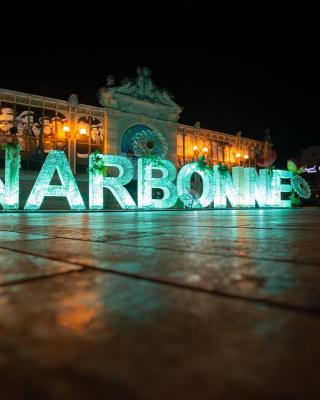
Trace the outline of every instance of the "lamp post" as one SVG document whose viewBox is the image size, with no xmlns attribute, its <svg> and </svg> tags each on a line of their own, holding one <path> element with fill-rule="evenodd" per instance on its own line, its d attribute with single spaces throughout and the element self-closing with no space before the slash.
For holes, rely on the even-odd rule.
<svg viewBox="0 0 320 400">
<path fill-rule="evenodd" d="M 242 154 L 239 152 L 238 151 L 235 155 L 235 156 L 237 160 L 238 166 L 242 165 L 241 164 L 241 160 Z"/>
<path fill-rule="evenodd" d="M 199 150 L 197 145 L 194 145 L 193 148 L 194 157 L 197 161 L 198 157 L 198 150 Z"/>
<path fill-rule="evenodd" d="M 183 167 L 185 164 L 185 129 L 182 129 L 182 135 L 183 151 Z"/>
<path fill-rule="evenodd" d="M 70 131 L 70 127 L 68 125 L 64 125 L 63 128 L 63 132 L 67 135 Z"/>
<path fill-rule="evenodd" d="M 244 166 L 245 164 L 249 159 L 249 155 L 248 154 L 244 154 L 243 156 L 244 162 Z"/>
<path fill-rule="evenodd" d="M 249 159 L 249 155 L 247 153 L 243 154 L 239 151 L 235 153 L 235 158 L 236 156 L 238 166 L 241 166 L 241 160 L 243 164 L 244 167 L 246 163 Z"/>
<path fill-rule="evenodd" d="M 206 147 L 203 147 L 202 152 L 203 155 L 207 163 L 208 163 L 208 157 L 209 151 L 208 147 L 204 146 Z"/>
<path fill-rule="evenodd" d="M 62 130 L 64 133 L 68 142 L 68 147 L 67 154 L 69 162 L 69 163 L 71 162 L 70 157 L 70 134 L 69 136 L 70 130 L 70 126 L 68 125 L 63 125 Z"/>
</svg>

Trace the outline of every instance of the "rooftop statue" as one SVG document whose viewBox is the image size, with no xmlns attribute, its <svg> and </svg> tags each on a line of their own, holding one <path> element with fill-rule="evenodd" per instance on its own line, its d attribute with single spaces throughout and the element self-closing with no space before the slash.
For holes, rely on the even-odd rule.
<svg viewBox="0 0 320 400">
<path fill-rule="evenodd" d="M 78 106 L 79 103 L 78 98 L 76 94 L 71 94 L 68 99 L 68 102 L 70 105 L 75 107 Z"/>
<path fill-rule="evenodd" d="M 112 75 L 108 75 L 106 81 L 106 86 L 109 87 L 116 85 L 115 84 L 115 80 L 113 76 Z"/>
<path fill-rule="evenodd" d="M 123 79 L 120 86 L 112 86 L 108 85 L 104 89 L 108 94 L 113 95 L 117 93 L 127 95 L 141 99 L 151 101 L 156 103 L 163 104 L 168 106 L 177 107 L 177 104 L 173 100 L 171 96 L 166 89 L 159 89 L 153 82 L 151 78 L 151 70 L 147 67 L 138 67 L 136 71 L 137 71 L 137 75 L 135 79 L 131 80 L 127 78 Z"/>
</svg>

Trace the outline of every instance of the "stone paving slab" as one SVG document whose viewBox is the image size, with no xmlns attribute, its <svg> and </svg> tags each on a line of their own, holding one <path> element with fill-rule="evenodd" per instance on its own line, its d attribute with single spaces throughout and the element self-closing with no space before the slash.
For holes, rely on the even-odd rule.
<svg viewBox="0 0 320 400">
<path fill-rule="evenodd" d="M 50 260 L 46 258 L 19 253 L 4 249 L 0 249 L 0 287 L 7 284 L 28 281 L 36 278 L 40 278 L 82 269 L 81 266 L 76 265 L 61 261 Z M 36 246 L 35 242 L 32 246 Z"/>
<path fill-rule="evenodd" d="M 8 231 L 0 231 L 0 244 L 3 242 L 11 241 L 24 240 L 31 240 L 48 238 L 48 236 L 46 235 L 41 235 L 24 233 Z"/>
<path fill-rule="evenodd" d="M 114 399 L 254 399 L 311 399 L 319 387 L 319 344 L 320 319 L 310 315 L 220 297 L 95 271 L 86 271 L 57 277 L 17 286 L 0 288 L 0 322 L 1 384 L 4 398 L 75 399 L 103 398 Z"/>
<path fill-rule="evenodd" d="M 319 391 L 320 323 L 320 209 L 271 210 L 218 210 L 196 211 L 84 213 L 2 213 L 0 219 L 0 400 L 33 399 L 164 399 L 316 399 Z"/>
<path fill-rule="evenodd" d="M 103 243 L 64 239 L 37 240 L 38 247 L 31 242 L 2 243 L 1 246 L 14 250 L 62 261 L 64 260 L 85 267 L 91 267 L 121 273 L 132 276 L 196 288 L 227 295 L 266 301 L 285 306 L 300 307 L 320 312 L 320 287 L 318 283 L 320 279 L 320 269 L 313 265 L 302 268 L 291 262 L 278 262 L 251 258 L 224 256 L 212 254 L 203 254 L 192 251 L 156 250 L 152 246 L 144 247 L 125 246 L 120 242 Z M 145 244 L 149 243 L 146 237 Z"/>
<path fill-rule="evenodd" d="M 242 236 L 246 235 L 246 230 L 238 236 L 230 234 L 227 240 L 219 235 L 206 235 L 202 232 L 199 234 L 193 234 L 188 238 L 184 235 L 176 234 L 146 235 L 143 237 L 133 237 L 129 239 L 125 239 L 117 238 L 121 241 L 120 245 L 168 250 L 176 250 L 192 252 L 204 254 L 219 255 L 229 257 L 246 257 L 260 260 L 283 261 L 291 261 L 296 263 L 313 264 L 318 265 L 320 257 L 320 247 L 318 241 L 314 240 L 313 234 L 310 240 L 302 233 L 298 239 L 299 244 L 297 247 L 297 235 L 291 236 L 289 235 L 285 238 L 278 239 L 276 233 L 274 238 L 265 238 L 260 240 L 261 232 L 256 232 L 256 239 L 251 239 Z"/>
</svg>

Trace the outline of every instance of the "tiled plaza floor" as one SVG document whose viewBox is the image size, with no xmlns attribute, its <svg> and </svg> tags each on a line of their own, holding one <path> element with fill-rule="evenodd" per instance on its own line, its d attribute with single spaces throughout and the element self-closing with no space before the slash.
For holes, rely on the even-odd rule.
<svg viewBox="0 0 320 400">
<path fill-rule="evenodd" d="M 0 399 L 60 399 L 149 399 L 220 399 L 299 400 L 320 398 L 320 386 L 320 209 L 296 210 L 216 210 L 185 212 L 174 211 L 162 212 L 60 213 L 0 214 Z"/>
</svg>

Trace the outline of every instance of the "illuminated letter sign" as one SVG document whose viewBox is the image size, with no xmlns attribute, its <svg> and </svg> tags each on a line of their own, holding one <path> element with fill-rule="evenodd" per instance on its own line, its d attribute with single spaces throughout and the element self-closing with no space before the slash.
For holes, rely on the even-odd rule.
<svg viewBox="0 0 320 400">
<path fill-rule="evenodd" d="M 218 165 L 216 165 L 213 170 L 214 170 L 215 189 L 214 192 L 214 208 L 227 208 L 227 199 L 228 199 L 232 207 L 238 206 L 239 202 L 239 195 L 235 187 L 230 173 L 226 171 L 220 172 L 220 169 Z"/>
<path fill-rule="evenodd" d="M 291 193 L 292 189 L 292 172 L 285 170 L 277 170 L 261 169 L 258 174 L 254 167 L 232 167 L 232 177 L 226 167 L 216 165 L 213 169 L 200 169 L 198 163 L 188 164 L 181 168 L 175 186 L 176 169 L 173 163 L 167 160 L 154 160 L 138 159 L 138 182 L 137 195 L 139 209 L 156 209 L 173 207 L 179 197 L 186 207 L 192 208 L 207 207 L 213 202 L 215 208 L 227 208 L 227 199 L 232 207 L 255 207 L 257 202 L 258 207 L 275 207 L 286 208 L 291 206 L 291 200 L 283 198 L 282 194 Z M 103 192 L 104 188 L 110 189 L 122 209 L 136 209 L 137 205 L 125 187 L 133 178 L 133 166 L 130 160 L 126 157 L 114 155 L 104 155 L 99 153 L 90 155 L 89 160 L 89 209 L 102 210 L 104 206 Z M 84 210 L 85 206 L 68 161 L 64 152 L 54 150 L 49 152 L 26 203 L 24 210 L 39 210 L 45 197 L 66 197 L 72 210 Z M 11 146 L 6 145 L 5 184 L 0 180 L 0 205 L 6 210 L 19 209 L 19 183 L 20 149 L 19 145 Z M 201 195 L 191 189 L 191 182 L 193 174 L 198 174 L 202 180 L 202 191 Z M 152 195 L 153 189 L 161 189 L 163 193 L 163 199 L 155 199 Z M 112 176 L 112 171 L 105 176 L 105 167 L 114 167 L 118 172 L 118 176 Z M 51 181 L 56 171 L 60 179 L 62 185 L 52 185 Z"/>
<path fill-rule="evenodd" d="M 197 202 L 193 204 L 191 204 L 191 208 L 196 208 L 199 203 L 201 207 L 205 207 L 211 204 L 214 198 L 214 177 L 212 171 L 204 171 L 200 169 L 196 163 L 190 163 L 192 164 L 185 165 L 180 171 L 178 175 L 177 182 L 177 188 L 179 197 L 183 203 L 186 201 L 185 199 L 189 192 L 190 192 L 191 178 L 194 173 L 196 173 L 200 175 L 202 179 L 202 193 Z"/>
<path fill-rule="evenodd" d="M 258 174 L 255 168 L 232 167 L 232 176 L 227 172 L 223 173 L 219 172 L 219 166 L 214 166 L 215 187 L 214 208 L 226 208 L 228 199 L 232 207 L 255 207 L 256 201 L 259 207 L 290 207 L 290 200 L 281 200 L 281 193 L 291 192 L 291 184 L 283 184 L 281 179 L 290 179 L 292 175 L 289 171 L 261 169 Z"/>
<path fill-rule="evenodd" d="M 291 183 L 283 184 L 282 179 L 289 180 L 292 176 L 292 172 L 285 170 L 272 170 L 271 191 L 271 202 L 267 205 L 271 206 L 284 208 L 292 206 L 290 200 L 281 200 L 281 193 L 287 193 L 291 192 L 292 188 Z"/>
<path fill-rule="evenodd" d="M 103 187 L 108 188 L 112 193 L 120 205 L 124 209 L 135 209 L 136 205 L 129 192 L 124 186 L 132 180 L 133 176 L 133 167 L 131 162 L 127 157 L 112 155 L 101 155 L 103 158 L 106 166 L 115 167 L 119 171 L 119 175 L 116 177 L 106 177 L 98 171 L 95 170 L 93 163 L 95 155 L 91 155 L 89 163 L 89 205 L 90 209 L 103 209 Z"/>
<path fill-rule="evenodd" d="M 0 178 L 0 205 L 5 209 L 19 209 L 19 179 L 20 157 L 20 146 L 10 146 L 8 143 L 6 146 L 5 171 L 5 183 L 4 185 Z"/>
<path fill-rule="evenodd" d="M 254 207 L 255 205 L 254 191 L 253 191 L 253 196 L 251 195 L 250 186 L 249 174 L 246 172 L 247 168 L 239 167 L 232 167 L 232 178 L 236 193 L 238 194 L 238 198 L 237 205 L 239 207 L 250 207 L 250 206 Z"/>
<path fill-rule="evenodd" d="M 72 210 L 81 210 L 85 209 L 84 203 L 64 152 L 62 151 L 53 150 L 49 152 L 27 201 L 25 206 L 25 210 L 36 210 L 40 208 L 45 196 L 54 197 L 66 197 Z M 61 185 L 51 185 L 50 183 L 56 171 L 61 181 Z"/>
<path fill-rule="evenodd" d="M 255 207 L 255 200 L 259 207 L 290 207 L 290 200 L 281 200 L 281 193 L 291 192 L 291 184 L 282 184 L 280 179 L 291 179 L 292 174 L 288 171 L 261 169 L 258 174 L 255 168 L 245 168 L 244 170 L 245 182 L 246 188 L 244 192 L 246 201 L 248 206 Z"/>
<path fill-rule="evenodd" d="M 172 162 L 166 160 L 152 161 L 141 159 L 138 160 L 138 208 L 169 208 L 174 206 L 178 198 L 177 190 L 176 186 L 172 183 L 175 179 L 176 175 L 176 168 Z M 164 194 L 162 199 L 152 199 L 152 188 L 158 188 L 162 190 Z M 152 177 L 153 171 L 158 171 L 163 175 L 160 177 Z"/>
</svg>

